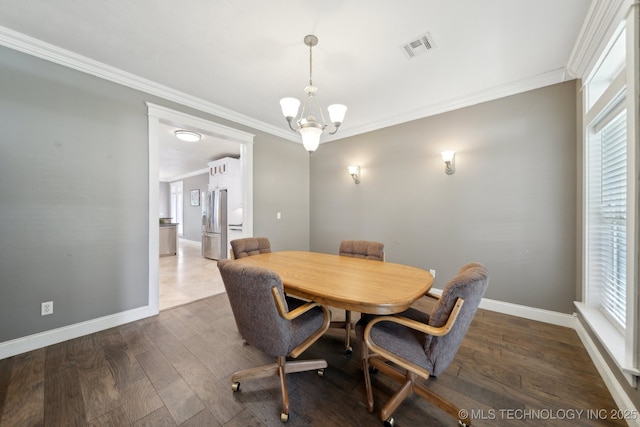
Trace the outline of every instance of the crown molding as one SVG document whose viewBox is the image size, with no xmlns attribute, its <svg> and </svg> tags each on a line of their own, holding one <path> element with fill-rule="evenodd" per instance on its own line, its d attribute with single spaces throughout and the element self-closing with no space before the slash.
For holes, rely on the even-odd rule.
<svg viewBox="0 0 640 427">
<path fill-rule="evenodd" d="M 211 114 L 296 143 L 302 143 L 297 133 L 259 121 L 231 110 L 116 68 L 4 27 L 0 25 L 0 45 L 85 73 Z M 342 128 L 339 135 L 325 139 L 322 143 L 334 141 L 454 110 L 566 81 L 573 77 L 568 76 L 567 70 L 563 68 L 492 88 L 399 114 L 385 120 L 356 127 Z M 614 0 L 616 4 L 628 3 L 634 0 Z M 605 0 L 595 0 L 596 4 Z"/>
<path fill-rule="evenodd" d="M 639 4 L 637 0 L 593 0 L 588 11 L 567 64 L 567 69 L 572 77 L 584 79 L 591 73 L 592 69 L 614 34 L 620 27 L 631 7 Z"/>
<path fill-rule="evenodd" d="M 362 126 L 346 130 L 340 129 L 343 133 L 337 138 L 331 140 L 336 140 L 412 121 L 447 112 L 493 100 L 544 87 L 570 80 L 565 69 L 562 68 L 525 79 L 487 89 L 449 100 L 400 114 L 383 121 L 376 122 L 375 124 Z"/>
<path fill-rule="evenodd" d="M 185 173 L 185 174 L 180 175 L 168 178 L 160 178 L 159 180 L 162 182 L 166 182 L 170 183 L 182 180 L 191 177 L 203 174 L 207 174 L 209 173 L 209 169 L 208 168 L 204 168 L 204 169 L 197 170 Z"/>
<path fill-rule="evenodd" d="M 160 84 L 125 71 L 86 57 L 2 26 L 0 26 L 0 45 L 36 57 L 122 85 L 137 90 L 205 112 L 279 137 L 297 142 L 296 137 L 285 129 L 273 126 L 231 110 Z"/>
</svg>

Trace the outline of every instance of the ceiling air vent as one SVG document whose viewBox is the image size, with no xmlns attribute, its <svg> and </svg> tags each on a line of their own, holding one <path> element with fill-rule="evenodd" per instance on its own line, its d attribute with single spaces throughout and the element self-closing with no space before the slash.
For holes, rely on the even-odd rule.
<svg viewBox="0 0 640 427">
<path fill-rule="evenodd" d="M 413 58 L 417 56 L 421 55 L 436 47 L 431 36 L 428 32 L 424 34 L 419 36 L 415 39 L 402 46 L 402 48 L 408 58 Z"/>
</svg>

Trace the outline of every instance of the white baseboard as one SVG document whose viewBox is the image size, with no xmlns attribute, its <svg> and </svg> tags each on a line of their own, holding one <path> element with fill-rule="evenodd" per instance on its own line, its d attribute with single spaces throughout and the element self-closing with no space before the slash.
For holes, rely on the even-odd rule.
<svg viewBox="0 0 640 427">
<path fill-rule="evenodd" d="M 571 315 L 488 299 L 483 299 L 480 304 L 480 308 L 505 314 L 571 328 L 575 330 L 618 407 L 620 415 L 629 414 L 628 418 L 624 416 L 629 426 L 640 427 L 640 417 L 636 408 L 599 350 L 575 314 Z M 441 290 L 432 290 L 433 293 L 440 294 Z M 596 410 L 600 408 L 584 408 Z"/>
<path fill-rule="evenodd" d="M 629 426 L 633 426 L 640 427 L 640 417 L 633 403 L 614 374 L 610 367 L 607 363 L 596 345 L 580 321 L 576 320 L 575 329 L 590 357 L 617 405 L 622 415 L 629 414 L 629 417 L 623 417 L 627 422 Z"/>
<path fill-rule="evenodd" d="M 613 398 L 622 413 L 637 414 L 636 408 L 615 376 L 582 324 L 577 320 L 577 316 L 488 299 L 483 299 L 480 304 L 480 308 L 505 314 L 571 328 L 576 331 Z M 0 359 L 2 359 L 47 346 L 145 318 L 153 315 L 149 307 L 143 307 L 64 327 L 0 343 Z M 630 426 L 640 427 L 640 419 L 628 419 L 627 421 Z M 441 294 L 441 290 L 432 289 L 433 294 Z"/>
<path fill-rule="evenodd" d="M 480 302 L 479 308 L 488 310 L 500 313 L 519 317 L 542 322 L 571 328 L 575 328 L 575 324 L 578 323 L 576 316 L 571 314 L 567 314 L 510 303 L 484 298 Z M 441 295 L 442 289 L 431 289 L 430 292 L 437 295 Z"/>
<path fill-rule="evenodd" d="M 0 360 L 9 357 L 37 349 L 96 332 L 145 318 L 154 314 L 148 306 L 138 308 L 94 319 L 31 335 L 0 343 Z"/>
<path fill-rule="evenodd" d="M 578 323 L 575 315 L 562 313 L 515 304 L 495 300 L 483 299 L 480 304 L 480 308 L 528 319 L 570 328 L 574 328 L 575 324 Z"/>
</svg>

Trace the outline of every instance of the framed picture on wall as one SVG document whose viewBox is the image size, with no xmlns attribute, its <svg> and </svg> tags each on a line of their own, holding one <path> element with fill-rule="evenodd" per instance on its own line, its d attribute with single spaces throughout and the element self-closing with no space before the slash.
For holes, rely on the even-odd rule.
<svg viewBox="0 0 640 427">
<path fill-rule="evenodd" d="M 200 206 L 200 191 L 199 189 L 195 189 L 190 191 L 190 205 L 193 206 Z"/>
</svg>

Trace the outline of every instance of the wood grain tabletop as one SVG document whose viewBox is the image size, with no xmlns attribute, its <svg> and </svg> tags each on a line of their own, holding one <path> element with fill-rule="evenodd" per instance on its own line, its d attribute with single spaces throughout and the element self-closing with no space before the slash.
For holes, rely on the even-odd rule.
<svg viewBox="0 0 640 427">
<path fill-rule="evenodd" d="M 338 308 L 372 314 L 394 314 L 406 309 L 429 290 L 433 283 L 433 278 L 428 271 L 415 267 L 394 263 L 369 260 L 323 253 L 298 251 L 281 251 L 241 258 L 235 261 L 270 269 L 281 277 L 286 293 Z"/>
</svg>

